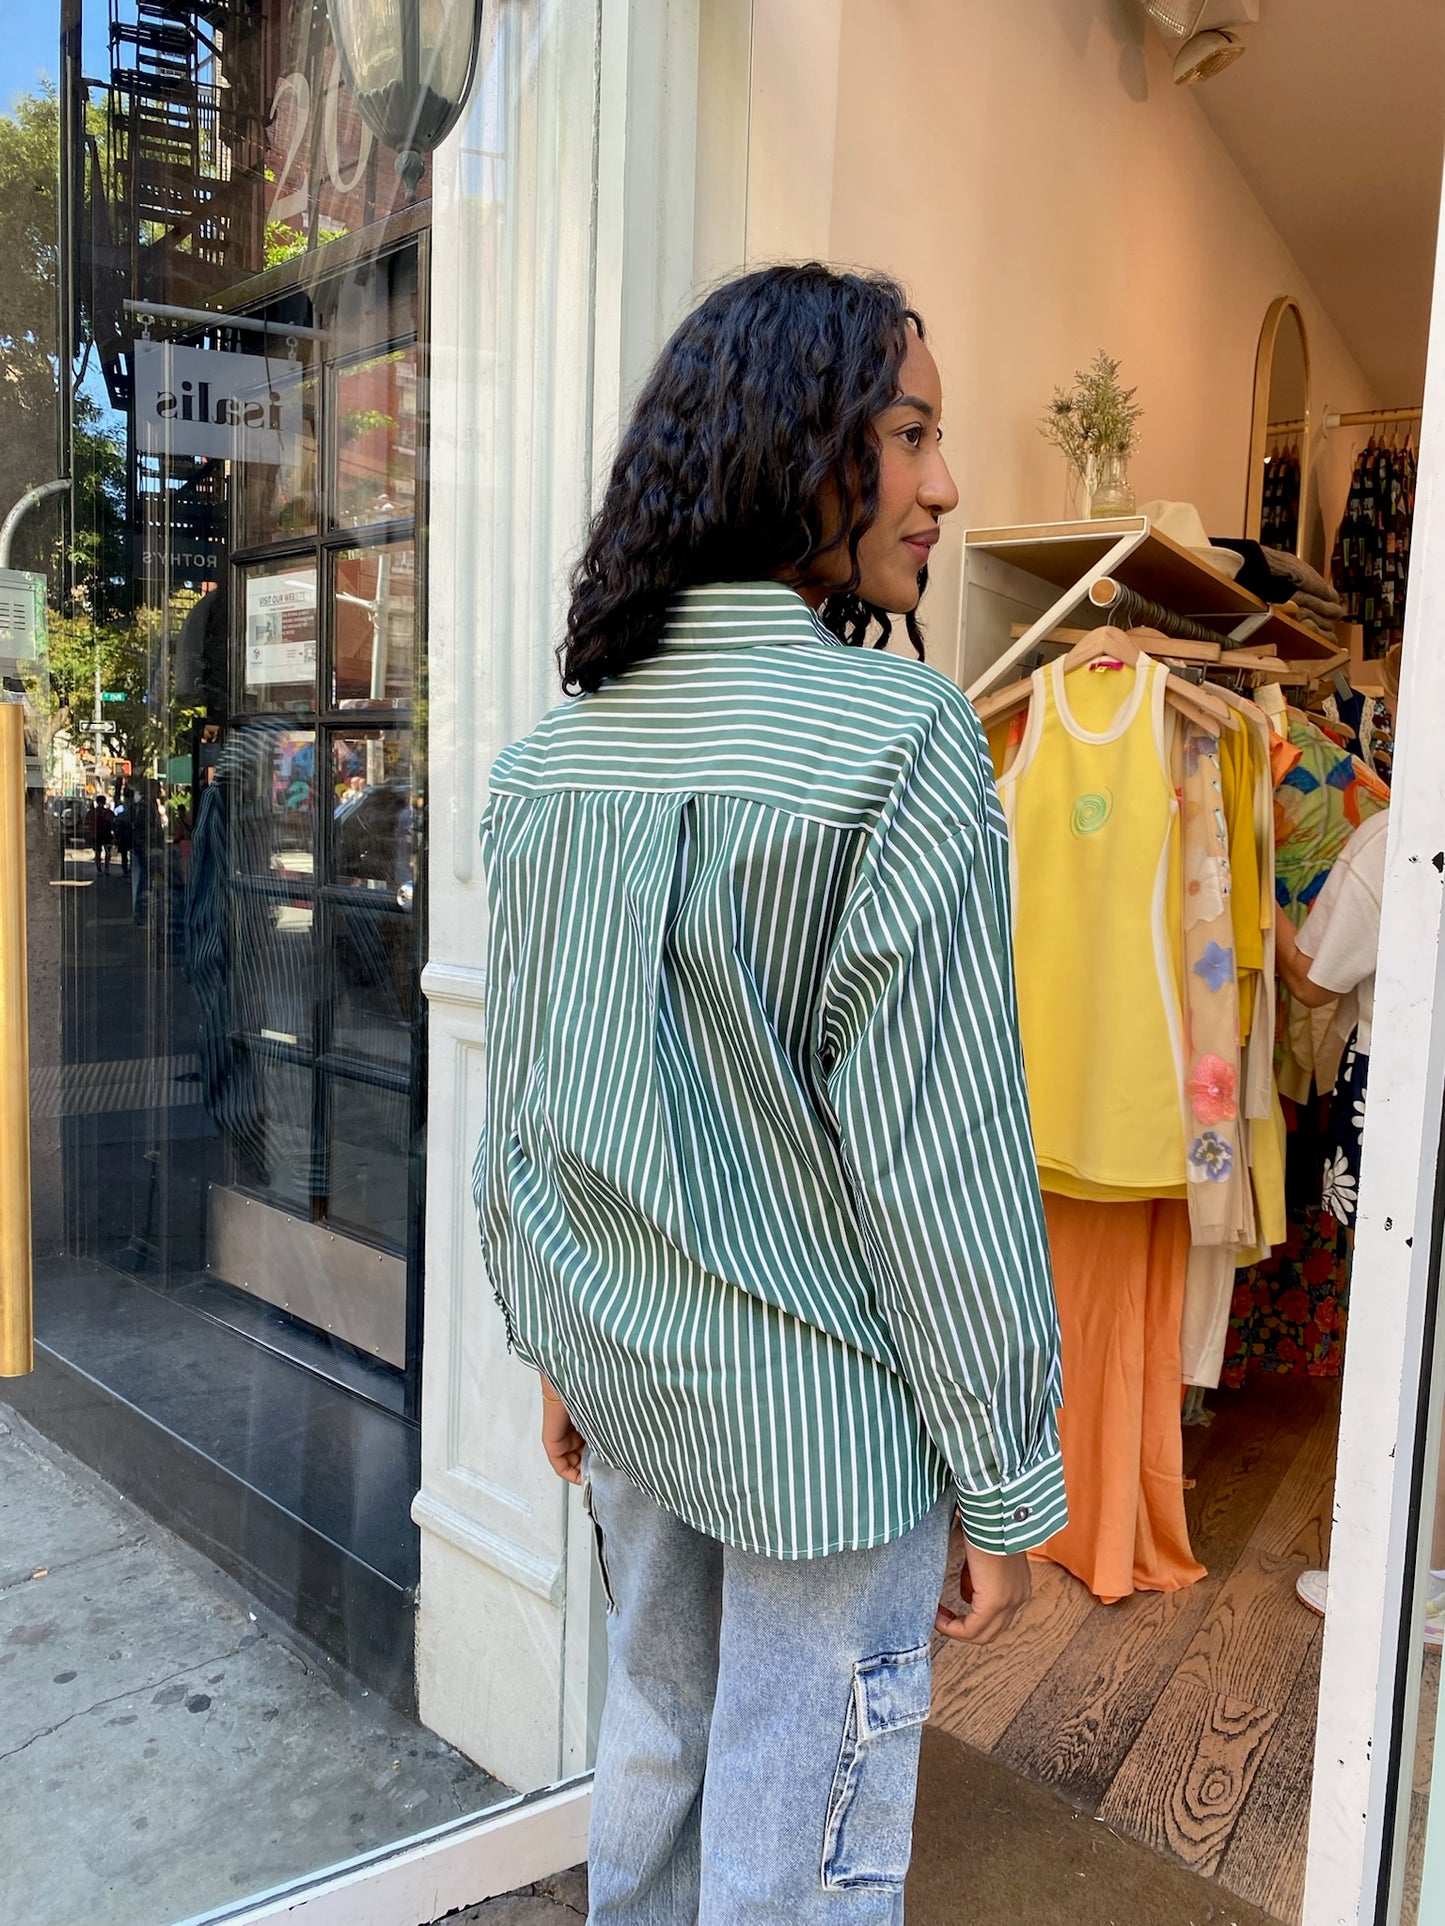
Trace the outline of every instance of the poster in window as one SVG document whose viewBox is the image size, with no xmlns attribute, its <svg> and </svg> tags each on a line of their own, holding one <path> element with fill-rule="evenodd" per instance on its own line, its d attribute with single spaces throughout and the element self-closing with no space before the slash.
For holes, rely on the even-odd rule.
<svg viewBox="0 0 1445 1926">
<path fill-rule="evenodd" d="M 317 656 L 317 599 L 315 570 L 307 569 L 249 577 L 246 587 L 245 685 L 248 690 L 309 684 L 314 681 Z"/>
</svg>

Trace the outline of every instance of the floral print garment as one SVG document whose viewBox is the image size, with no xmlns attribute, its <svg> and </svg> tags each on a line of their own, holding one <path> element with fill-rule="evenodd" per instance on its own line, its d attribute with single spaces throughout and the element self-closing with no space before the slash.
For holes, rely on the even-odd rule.
<svg viewBox="0 0 1445 1926">
<path fill-rule="evenodd" d="M 1237 1272 L 1222 1383 L 1238 1389 L 1252 1370 L 1330 1378 L 1342 1369 L 1358 1191 L 1368 1060 L 1351 1042 L 1332 1096 L 1307 1107 L 1284 1103 L 1290 1127 L 1288 1163 L 1292 1186 L 1287 1240 L 1267 1260 Z"/>
<path fill-rule="evenodd" d="M 1181 723 L 1176 745 L 1183 867 L 1183 935 L 1187 1184 L 1191 1241 L 1197 1247 L 1249 1246 L 1255 1241 L 1253 1200 L 1239 1104 L 1241 1047 L 1239 999 L 1231 899 L 1232 879 L 1219 741 L 1192 723 Z"/>
</svg>

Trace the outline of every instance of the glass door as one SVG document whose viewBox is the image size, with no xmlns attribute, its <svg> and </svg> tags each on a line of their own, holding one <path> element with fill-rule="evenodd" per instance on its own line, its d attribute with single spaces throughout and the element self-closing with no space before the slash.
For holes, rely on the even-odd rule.
<svg viewBox="0 0 1445 1926">
<path fill-rule="evenodd" d="M 0 1649 L 0 1919 L 169 1926 L 493 1807 L 509 1789 L 420 1724 L 415 1688 L 425 1033 L 418 983 L 426 930 L 425 606 L 429 178 L 412 199 L 345 92 L 321 7 L 304 0 L 89 0 L 69 10 L 60 92 L 37 91 L 9 112 L 0 178 L 24 337 L 0 384 L 0 512 L 64 461 L 75 479 L 64 509 L 27 514 L 0 586 L 0 678 L 25 709 L 36 1369 L 0 1380 Z M 3 171 L 21 138 L 61 164 Z"/>
</svg>

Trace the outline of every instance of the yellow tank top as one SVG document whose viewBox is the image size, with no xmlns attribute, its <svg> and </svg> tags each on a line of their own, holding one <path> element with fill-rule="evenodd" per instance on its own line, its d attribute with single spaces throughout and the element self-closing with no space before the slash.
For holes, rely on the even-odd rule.
<svg viewBox="0 0 1445 1926">
<path fill-rule="evenodd" d="M 1023 1046 L 1042 1187 L 1071 1196 L 1118 1200 L 1184 1195 L 1183 1030 L 1177 946 L 1179 883 L 1178 801 L 1168 774 L 1163 666 L 1143 655 L 1134 669 L 1077 669 L 1064 677 L 1060 661 L 1035 673 L 1026 732 L 998 785 L 1012 840 L 1016 966 Z"/>
</svg>

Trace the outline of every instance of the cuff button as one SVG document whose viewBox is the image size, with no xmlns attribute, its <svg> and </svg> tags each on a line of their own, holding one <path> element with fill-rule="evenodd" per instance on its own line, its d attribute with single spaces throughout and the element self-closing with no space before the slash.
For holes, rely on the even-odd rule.
<svg viewBox="0 0 1445 1926">
<path fill-rule="evenodd" d="M 1016 1508 L 1013 1514 L 1013 1521 L 1017 1523 L 1023 1523 L 1030 1517 L 1031 1511 L 1029 1507 L 1025 1506 L 1021 1506 Z"/>
</svg>

